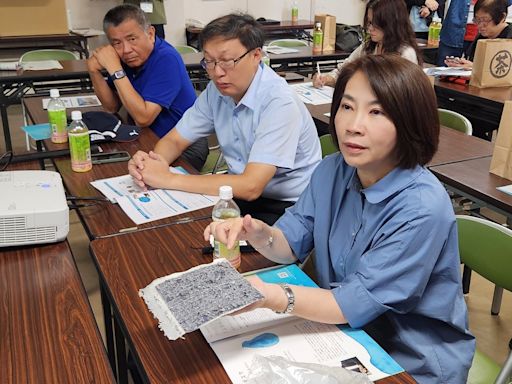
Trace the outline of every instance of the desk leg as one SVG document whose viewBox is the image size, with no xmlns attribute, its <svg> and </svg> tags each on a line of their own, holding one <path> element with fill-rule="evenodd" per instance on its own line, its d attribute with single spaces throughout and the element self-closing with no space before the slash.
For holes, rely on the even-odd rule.
<svg viewBox="0 0 512 384">
<path fill-rule="evenodd" d="M 112 311 L 108 297 L 105 291 L 105 288 L 102 282 L 100 280 L 100 284 L 101 300 L 103 309 L 105 330 L 107 342 L 107 350 L 110 364 L 115 377 L 117 377 L 116 368 L 116 359 L 114 343 L 114 334 L 112 321 Z"/>
<path fill-rule="evenodd" d="M 2 104 L 1 103 L 0 108 L 1 117 L 5 143 L 6 151 L 11 151 L 12 149 L 12 144 L 10 134 L 9 124 L 8 119 L 7 110 L 7 106 L 6 104 Z"/>
<path fill-rule="evenodd" d="M 125 339 L 117 320 L 114 315 L 114 325 L 115 337 L 116 351 L 117 361 L 118 383 L 121 384 L 128 383 L 128 372 L 127 357 Z"/>
</svg>

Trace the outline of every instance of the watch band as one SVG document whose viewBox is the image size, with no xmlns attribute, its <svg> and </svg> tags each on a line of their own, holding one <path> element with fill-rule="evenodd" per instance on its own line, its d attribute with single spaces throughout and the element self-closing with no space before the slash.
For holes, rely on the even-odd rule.
<svg viewBox="0 0 512 384">
<path fill-rule="evenodd" d="M 285 293 L 288 301 L 286 308 L 282 311 L 275 311 L 276 313 L 281 314 L 288 314 L 292 312 L 294 308 L 295 304 L 295 296 L 293 291 L 288 284 L 280 284 L 281 287 Z"/>
</svg>

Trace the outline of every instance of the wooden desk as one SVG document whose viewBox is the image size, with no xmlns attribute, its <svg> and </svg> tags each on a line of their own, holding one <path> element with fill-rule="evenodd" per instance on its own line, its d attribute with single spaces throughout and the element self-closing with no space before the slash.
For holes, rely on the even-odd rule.
<svg viewBox="0 0 512 384">
<path fill-rule="evenodd" d="M 218 359 L 199 331 L 188 334 L 184 340 L 169 341 L 157 327 L 157 323 L 138 294 L 138 290 L 150 283 L 153 279 L 172 273 L 185 270 L 199 264 L 210 262 L 211 256 L 203 256 L 198 248 L 205 245 L 201 235 L 206 224 L 204 221 L 170 227 L 150 230 L 105 239 L 95 240 L 91 243 L 91 251 L 114 308 L 114 312 L 123 332 L 143 383 L 230 383 L 229 379 Z M 242 259 L 242 270 L 247 271 L 269 266 L 273 264 L 258 254 L 244 255 Z M 407 374 L 400 374 L 378 383 L 412 383 L 415 381 Z M 211 212 L 205 208 L 204 213 Z"/>
<path fill-rule="evenodd" d="M 441 127 L 438 150 L 431 161 L 428 165 L 429 167 L 437 165 L 445 164 L 489 156 L 493 154 L 493 144 L 485 140 L 472 136 L 468 136 L 461 132 L 445 127 Z M 328 133 L 329 118 L 323 114 L 330 111 L 331 104 L 316 105 L 306 104 L 306 106 L 310 112 L 320 133 Z"/>
<path fill-rule="evenodd" d="M 72 84 L 68 84 L 65 86 L 84 87 L 89 87 L 89 76 L 85 60 L 71 60 L 60 62 L 64 69 L 57 69 L 41 71 L 25 71 L 21 70 L 15 71 L 0 71 L 0 112 L 1 116 L 5 142 L 7 150 L 11 150 L 12 146 L 7 111 L 7 107 L 19 103 L 23 95 L 30 90 L 33 89 L 34 83 L 39 82 L 77 80 Z"/>
<path fill-rule="evenodd" d="M 72 32 L 65 34 L 41 35 L 9 36 L 0 36 L 0 50 L 27 48 L 31 50 L 33 49 L 48 48 L 57 48 L 66 49 L 79 52 L 80 58 L 85 58 L 89 57 L 88 46 L 87 39 L 93 36 L 85 36 L 81 34 Z"/>
<path fill-rule="evenodd" d="M 293 22 L 290 20 L 284 20 L 274 24 L 260 24 L 262 29 L 265 31 L 267 39 L 274 36 L 285 33 L 291 35 L 295 38 L 310 39 L 311 37 L 306 31 L 314 28 L 314 21 L 308 20 L 298 20 L 297 22 Z M 190 26 L 185 28 L 187 45 L 192 46 L 200 50 L 201 48 L 198 42 L 198 37 L 202 30 L 202 28 Z"/>
<path fill-rule="evenodd" d="M 512 184 L 512 180 L 502 178 L 489 172 L 491 160 L 491 156 L 482 158 L 469 160 L 456 163 L 436 166 L 431 167 L 430 170 L 444 183 L 449 187 L 461 195 L 466 196 L 482 205 L 487 206 L 507 216 L 509 223 L 512 223 L 512 196 L 500 191 L 495 187 Z"/>
<path fill-rule="evenodd" d="M 489 133 L 499 127 L 504 102 L 508 100 L 512 100 L 512 87 L 480 88 L 468 85 L 459 84 L 443 81 L 437 78 L 435 81 L 435 89 L 439 107 L 453 110 L 460 113 L 469 118 L 473 125 L 473 134 L 477 136 L 490 140 Z"/>
</svg>

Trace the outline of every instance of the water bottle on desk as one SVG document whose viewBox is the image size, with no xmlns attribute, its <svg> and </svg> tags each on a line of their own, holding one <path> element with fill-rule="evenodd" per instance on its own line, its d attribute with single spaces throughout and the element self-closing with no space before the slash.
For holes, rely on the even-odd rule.
<svg viewBox="0 0 512 384">
<path fill-rule="evenodd" d="M 434 47 L 438 47 L 439 45 L 440 37 L 440 33 L 442 26 L 441 22 L 441 18 L 437 15 L 437 12 L 435 12 L 428 30 L 428 46 Z"/>
<path fill-rule="evenodd" d="M 320 22 L 316 22 L 315 24 L 315 28 L 313 32 L 313 53 L 318 53 L 322 51 L 323 39 L 323 32 L 321 28 L 321 24 Z"/>
<path fill-rule="evenodd" d="M 299 8 L 298 10 L 298 5 L 297 1 L 293 1 L 292 3 L 291 12 L 291 18 L 292 24 L 294 24 L 298 23 L 298 14 Z"/>
<path fill-rule="evenodd" d="M 89 133 L 88 128 L 82 120 L 82 116 L 81 111 L 72 111 L 71 115 L 72 121 L 69 127 L 69 142 L 72 170 L 76 172 L 86 172 L 92 169 L 92 164 Z"/>
<path fill-rule="evenodd" d="M 212 212 L 212 220 L 216 222 L 221 222 L 227 219 L 240 217 L 240 210 L 236 203 L 234 202 L 232 188 L 231 186 L 221 186 L 219 189 L 219 194 L 220 200 L 215 205 Z M 236 243 L 233 249 L 228 249 L 227 245 L 219 242 L 218 240 L 214 239 L 214 244 L 213 259 L 224 258 L 228 260 L 234 268 L 238 268 L 241 263 L 240 247 L 238 241 Z"/>
<path fill-rule="evenodd" d="M 67 127 L 66 108 L 63 102 L 60 98 L 60 93 L 58 89 L 50 89 L 50 100 L 47 107 L 48 117 L 51 129 L 51 141 L 54 143 L 66 143 L 68 140 Z"/>
</svg>

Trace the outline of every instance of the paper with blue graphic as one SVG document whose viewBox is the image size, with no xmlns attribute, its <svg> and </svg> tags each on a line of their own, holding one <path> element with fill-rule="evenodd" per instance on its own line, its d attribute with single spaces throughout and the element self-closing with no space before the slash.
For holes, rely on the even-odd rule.
<svg viewBox="0 0 512 384">
<path fill-rule="evenodd" d="M 249 376 L 249 368 L 255 355 L 272 356 L 282 356 L 289 360 L 340 367 L 368 374 L 369 379 L 373 381 L 404 371 L 365 331 L 344 326 L 338 326 L 313 322 L 288 315 L 279 315 L 267 309 L 260 309 L 235 316 L 222 317 L 200 329 L 217 355 L 233 383 L 244 383 L 245 378 Z M 290 265 L 257 273 L 260 278 L 267 282 L 316 287 L 315 283 L 296 265 Z"/>
<path fill-rule="evenodd" d="M 138 225 L 165 218 L 212 206 L 218 201 L 218 196 L 205 195 L 180 191 L 163 189 L 151 189 L 145 191 L 135 184 L 132 177 L 129 175 L 120 176 L 92 181 L 91 184 L 113 202 L 118 204 L 134 223 Z M 169 170 L 174 173 L 181 174 L 189 173 L 181 167 L 170 167 Z"/>
</svg>

